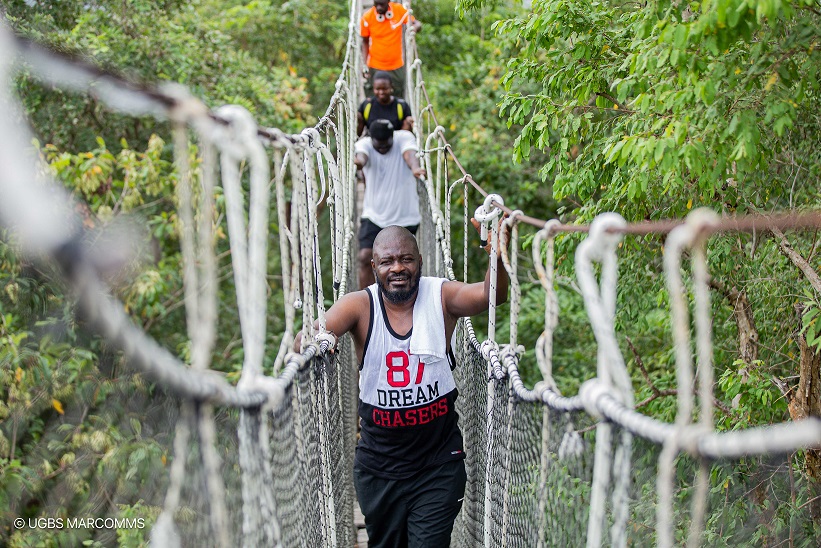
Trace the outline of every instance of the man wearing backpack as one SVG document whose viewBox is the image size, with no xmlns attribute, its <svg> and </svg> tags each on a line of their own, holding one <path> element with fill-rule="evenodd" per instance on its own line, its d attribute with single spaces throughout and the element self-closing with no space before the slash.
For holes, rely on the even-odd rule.
<svg viewBox="0 0 821 548">
<path fill-rule="evenodd" d="M 413 127 L 413 120 L 410 107 L 406 101 L 393 95 L 393 88 L 390 74 L 383 71 L 377 71 L 373 78 L 373 88 L 374 96 L 367 99 L 360 104 L 358 111 L 358 117 L 357 135 L 361 136 L 366 125 L 369 129 L 372 121 L 382 119 L 390 121 L 394 128 L 411 131 Z"/>
</svg>

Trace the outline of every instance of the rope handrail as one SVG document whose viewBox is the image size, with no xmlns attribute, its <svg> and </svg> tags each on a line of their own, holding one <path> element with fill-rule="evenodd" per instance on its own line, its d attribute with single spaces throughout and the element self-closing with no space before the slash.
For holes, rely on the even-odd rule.
<svg viewBox="0 0 821 548">
<path fill-rule="evenodd" d="M 464 185 L 465 247 L 468 239 L 468 184 L 484 197 L 474 216 L 482 223 L 482 243 L 491 245 L 488 340 L 479 342 L 469 318 L 458 324 L 467 357 L 481 359 L 479 428 L 479 451 L 485 450 L 481 498 L 485 546 L 495 545 L 494 530 L 517 535 L 509 510 L 518 488 L 512 487 L 517 410 L 523 401 L 542 415 L 540 493 L 545 492 L 547 460 L 568 458 L 583 450 L 582 434 L 595 430 L 596 447 L 587 530 L 588 546 L 600 546 L 607 523 L 611 523 L 610 540 L 614 546 L 626 546 L 629 471 L 634 436 L 662 446 L 658 476 L 657 536 L 660 546 L 672 545 L 672 475 L 677 456 L 684 452 L 700 460 L 693 500 L 690 544 L 696 543 L 703 526 L 710 460 L 787 452 L 806 447 L 821 447 L 821 419 L 815 418 L 730 432 L 715 432 L 712 420 L 712 362 L 705 240 L 717 232 L 818 227 L 821 223 L 821 212 L 702 218 L 627 223 L 614 213 L 602 215 L 588 225 L 543 221 L 506 206 L 501 196 L 487 193 L 464 169 L 437 118 L 421 73 L 421 60 L 410 32 L 415 57 L 408 72 L 417 74 L 416 93 L 428 102 L 418 113 L 417 140 L 429 175 L 419 195 L 429 202 L 427 236 L 434 241 L 434 270 L 453 280 L 450 216 L 455 187 Z M 67 231 L 49 248 L 76 292 L 79 311 L 91 327 L 120 349 L 138 370 L 182 399 L 174 455 L 184 456 L 190 435 L 187 424 L 197 422 L 209 492 L 222 494 L 211 405 L 240 407 L 242 419 L 289 412 L 289 403 L 316 414 L 298 418 L 300 428 L 314 429 L 319 449 L 308 451 L 305 430 L 296 436 L 294 451 L 309 455 L 325 471 L 344 461 L 332 454 L 337 440 L 326 425 L 342 386 L 324 386 L 328 357 L 339 341 L 326 331 L 317 208 L 324 198 L 330 209 L 333 290 L 335 299 L 347 292 L 353 237 L 353 151 L 360 58 L 355 44 L 358 1 L 351 2 L 347 47 L 339 78 L 324 115 L 312 126 L 295 135 L 258 127 L 248 113 L 231 106 L 212 112 L 180 86 L 135 84 L 81 60 L 47 49 L 22 37 L 13 37 L 14 45 L 39 78 L 94 95 L 116 110 L 172 120 L 178 172 L 187 321 L 194 350 L 191 369 L 132 324 L 122 307 L 108 293 L 74 232 Z M 631 379 L 615 338 L 617 247 L 622 235 L 668 234 L 670 292 L 682 298 L 670 305 L 677 318 L 676 347 L 683 357 L 677 360 L 680 406 L 673 425 L 635 410 Z M 208 248 L 210 221 L 203 217 L 196 226 L 188 158 L 188 126 L 200 135 L 204 164 L 213 164 L 219 148 L 223 165 L 222 177 L 245 360 L 237 386 L 206 367 L 215 334 L 202 324 L 214 321 L 213 294 L 197 294 L 213 275 L 213 264 L 196 265 Z M 577 395 L 562 396 L 552 376 L 552 336 L 558 320 L 553 243 L 557 233 L 590 233 L 578 248 L 576 270 L 597 345 L 596 378 L 583 383 Z M 545 328 L 536 344 L 536 359 L 543 377 L 532 390 L 526 387 L 518 368 L 525 349 L 518 344 L 521 291 L 518 281 L 519 222 L 541 228 L 533 243 L 537 274 L 545 292 Z M 275 185 L 285 307 L 285 330 L 271 377 L 262 373 L 267 315 L 265 276 L 271 188 Z M 679 262 L 685 247 L 692 251 L 696 298 L 695 309 L 701 419 L 692 425 L 693 404 L 689 328 Z M 502 346 L 496 342 L 496 288 L 499 257 L 511 281 L 510 341 Z M 325 538 L 337 538 L 335 479 L 322 475 L 317 491 L 322 493 L 320 521 Z M 548 445 L 551 415 L 579 412 L 597 421 L 592 428 L 574 428 L 575 417 L 564 422 L 567 431 L 558 450 Z M 265 527 L 265 539 L 279 539 L 283 532 L 270 500 L 263 520 L 242 523 L 248 537 Z M 172 521 L 183 483 L 176 459 L 162 519 Z M 217 545 L 229 545 L 225 505 L 211 505 L 212 529 Z M 255 446 L 241 439 L 240 459 L 267 452 L 264 420 Z M 290 352 L 296 309 L 302 312 L 303 352 Z M 286 226 L 283 179 L 288 170 L 293 180 L 290 226 Z M 248 160 L 250 187 L 246 194 L 238 165 Z M 462 176 L 450 184 L 447 158 L 452 159 Z M 211 196 L 200 196 L 199 212 L 211 209 Z M 274 174 L 269 173 L 271 159 L 262 150 L 262 144 L 272 145 Z M 264 460 L 259 478 L 271 477 L 270 461 Z M 0 134 L 13 134 L 5 118 L 0 117 Z M 500 528 L 493 515 L 494 504 L 503 508 Z M 251 488 L 257 477 L 243 475 L 243 489 Z M 311 390 L 298 387 L 299 377 L 310 377 Z M 422 113 L 435 128 L 423 135 Z M 546 264 L 541 265 L 542 239 L 548 244 Z M 493 416 L 505 415 L 508 422 L 500 429 Z M 542 499 L 538 519 L 547 519 Z M 540 540 L 547 527 L 539 522 Z M 497 501 L 498 483 L 505 489 Z"/>
</svg>

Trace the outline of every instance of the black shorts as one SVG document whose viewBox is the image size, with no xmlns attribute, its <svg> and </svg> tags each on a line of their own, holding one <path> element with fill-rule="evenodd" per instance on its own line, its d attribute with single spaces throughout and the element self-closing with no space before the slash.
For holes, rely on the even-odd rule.
<svg viewBox="0 0 821 548">
<path fill-rule="evenodd" d="M 372 249 L 374 240 L 379 232 L 384 228 L 377 225 L 368 219 L 362 218 L 358 235 L 359 249 Z M 405 226 L 414 236 L 418 229 L 419 225 Z"/>
<path fill-rule="evenodd" d="M 401 547 L 418 548 L 437 548 L 449 546 L 454 522 L 463 504 L 466 482 L 465 460 L 454 460 L 420 471 L 408 479 L 396 480 L 381 478 L 356 467 L 354 469 L 354 483 L 360 507 L 365 518 L 369 547 L 397 548 Z"/>
</svg>

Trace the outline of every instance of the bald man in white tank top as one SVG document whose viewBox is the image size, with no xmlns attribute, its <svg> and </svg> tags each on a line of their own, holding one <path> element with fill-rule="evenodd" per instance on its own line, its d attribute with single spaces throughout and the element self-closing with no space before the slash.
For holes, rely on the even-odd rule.
<svg viewBox="0 0 821 548">
<path fill-rule="evenodd" d="M 354 472 L 357 497 L 365 518 L 370 547 L 440 547 L 449 545 L 454 521 L 461 507 L 465 488 L 464 448 L 454 405 L 458 394 L 452 373 L 455 363 L 450 343 L 458 318 L 475 315 L 487 310 L 490 290 L 489 271 L 484 281 L 471 284 L 421 276 L 422 259 L 414 236 L 404 228 L 392 225 L 379 232 L 373 244 L 372 266 L 376 282 L 364 290 L 345 295 L 326 312 L 326 329 L 338 336 L 351 332 L 360 365 L 360 411 L 361 438 L 357 447 Z M 506 301 L 508 280 L 504 269 L 500 269 L 496 295 L 497 303 Z"/>
</svg>

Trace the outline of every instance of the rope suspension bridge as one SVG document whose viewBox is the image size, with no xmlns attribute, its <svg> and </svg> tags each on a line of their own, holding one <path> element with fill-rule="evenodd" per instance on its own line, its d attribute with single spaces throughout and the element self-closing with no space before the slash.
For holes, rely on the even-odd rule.
<svg viewBox="0 0 821 548">
<path fill-rule="evenodd" d="M 244 108 L 229 105 L 212 112 L 180 86 L 143 87 L 18 37 L 0 25 L 0 103 L 10 106 L 0 111 L 0 222 L 12 231 L 23 256 L 58 264 L 76 299 L 78 312 L 87 326 L 124 354 L 132 368 L 161 387 L 165 405 L 156 426 L 174 431 L 169 469 L 141 487 L 144 500 L 158 509 L 150 535 L 152 546 L 353 546 L 356 541 L 352 471 L 356 432 L 357 364 L 349 338 L 338 341 L 324 329 L 325 303 L 355 289 L 356 172 L 353 159 L 362 60 L 356 42 L 360 1 L 352 0 L 346 53 L 332 100 L 317 124 L 295 135 L 260 126 Z M 408 100 L 417 118 L 415 136 L 429 179 L 419 184 L 421 223 L 418 238 L 426 275 L 456 278 L 454 256 L 461 239 L 461 279 L 467 281 L 471 215 L 481 222 L 494 251 L 490 259 L 491 281 L 503 267 L 511 280 L 508 341 L 498 341 L 495 293 L 492 289 L 486 340 L 479 341 L 469 318 L 457 326 L 457 405 L 467 456 L 468 486 L 452 538 L 455 546 L 701 545 L 710 541 L 705 531 L 723 527 L 723 513 L 743 495 L 710 488 L 711 471 L 757 456 L 767 457 L 821 446 L 821 418 L 727 432 L 715 431 L 710 294 L 706 251 L 711 235 L 729 231 L 819 228 L 819 213 L 727 219 L 699 209 L 683 220 L 628 225 L 617 213 L 602 213 L 589 227 L 539 220 L 507 207 L 502 196 L 485 192 L 462 166 L 434 113 L 412 32 L 407 33 Z M 136 327 L 102 281 L 64 191 L 47 178 L 28 149 L 29 136 L 8 84 L 22 67 L 46 84 L 93 96 L 114 111 L 169 121 L 173 135 L 186 319 L 192 354 L 186 363 Z M 630 375 L 618 345 L 615 323 L 619 247 L 626 235 L 667 234 L 663 271 L 669 288 L 678 392 L 676 420 L 668 424 L 638 412 Z M 577 280 L 597 346 L 596 374 L 574 395 L 563 395 L 553 377 L 553 334 L 559 324 L 554 245 L 557 237 L 572 232 L 587 232 L 574 257 Z M 237 385 L 208 370 L 216 339 L 218 278 L 215 254 L 215 188 L 223 192 L 244 359 Z M 522 298 L 518 265 L 523 227 L 535 227 L 530 247 L 545 303 L 544 328 L 533 348 L 541 380 L 529 389 L 518 372 L 526 353 L 518 334 Z M 268 276 L 281 275 L 285 326 L 271 374 L 265 374 Z M 281 273 L 267 272 L 271 241 L 280 255 Z M 812 531 L 797 527 L 790 537 L 812 545 Z M 753 525 L 735 535 L 737 543 L 753 542 Z M 304 343 L 300 354 L 291 351 L 299 323 Z M 201 163 L 195 168 L 188 155 L 193 140 Z M 769 471 L 785 478 L 790 472 L 782 462 Z M 463 215 L 463 232 L 453 231 L 453 215 Z M 682 278 L 684 260 L 690 260 L 692 279 Z M 328 215 L 330 231 L 322 230 L 321 216 Z M 331 272 L 331 287 L 322 277 Z"/>
</svg>

